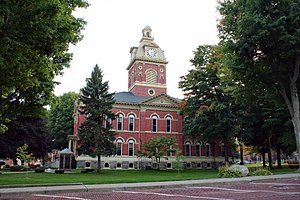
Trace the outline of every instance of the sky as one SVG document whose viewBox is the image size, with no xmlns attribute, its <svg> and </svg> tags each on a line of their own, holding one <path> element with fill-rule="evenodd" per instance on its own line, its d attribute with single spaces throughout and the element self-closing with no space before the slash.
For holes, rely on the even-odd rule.
<svg viewBox="0 0 300 200">
<path fill-rule="evenodd" d="M 218 14 L 216 9 L 217 5 L 217 0 L 88 0 L 90 6 L 86 9 L 79 9 L 73 14 L 77 17 L 83 18 L 87 24 L 82 32 L 83 38 L 76 46 L 71 45 L 69 50 L 73 55 L 73 59 L 70 64 L 70 67 L 64 70 L 64 75 L 56 78 L 61 84 L 56 87 L 54 92 L 56 96 L 72 91 L 77 92 L 86 85 L 85 79 L 90 77 L 93 69 L 96 64 L 101 68 L 104 74 L 104 80 L 109 82 L 109 92 L 117 92 L 128 91 L 127 84 L 127 67 L 130 61 L 130 48 L 134 46 L 139 47 L 139 42 L 142 37 L 142 29 L 147 25 L 151 27 L 153 40 L 163 51 L 168 62 L 167 67 L 167 79 L 168 95 L 178 98 L 183 98 L 183 92 L 178 88 L 178 84 L 180 77 L 187 74 L 189 69 L 192 69 L 190 61 L 193 57 L 193 53 L 199 45 L 212 44 L 218 44 L 217 22 Z"/>
</svg>

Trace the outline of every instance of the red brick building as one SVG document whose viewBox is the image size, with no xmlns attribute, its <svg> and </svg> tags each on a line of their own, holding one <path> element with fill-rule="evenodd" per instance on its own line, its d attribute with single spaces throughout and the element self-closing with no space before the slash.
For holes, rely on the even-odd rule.
<svg viewBox="0 0 300 200">
<path fill-rule="evenodd" d="M 224 161 L 224 145 L 220 143 L 205 141 L 197 139 L 186 138 L 182 132 L 182 127 L 183 117 L 179 113 L 179 105 L 180 100 L 172 97 L 167 94 L 167 87 L 166 83 L 167 73 L 167 62 L 162 49 L 154 42 L 154 38 L 151 35 L 152 30 L 148 25 L 142 31 L 143 35 L 139 46 L 130 48 L 131 59 L 127 68 L 128 72 L 128 92 L 120 92 L 115 94 L 114 98 L 116 101 L 112 110 L 117 116 L 116 120 L 112 121 L 112 125 L 113 129 L 117 134 L 115 142 L 116 146 L 116 155 L 102 159 L 102 168 L 121 169 L 128 169 L 133 168 L 137 169 L 149 166 L 154 167 L 151 159 L 137 157 L 136 152 L 141 149 L 143 143 L 156 136 L 172 136 L 176 138 L 178 146 L 186 157 L 184 162 L 186 168 L 210 168 L 218 165 Z M 95 167 L 98 159 L 80 155 L 76 159 L 78 168 Z M 74 136 L 70 138 L 69 148 L 71 148 L 71 140 L 75 141 L 78 136 L 77 130 L 79 126 L 85 119 L 79 112 L 75 112 Z M 168 160 L 162 160 L 160 167 L 164 169 L 167 168 L 172 168 L 175 157 L 171 154 Z M 80 104 L 76 107 L 80 110 Z M 72 145 L 76 148 L 76 143 Z M 76 152 L 75 148 L 72 152 Z"/>
</svg>

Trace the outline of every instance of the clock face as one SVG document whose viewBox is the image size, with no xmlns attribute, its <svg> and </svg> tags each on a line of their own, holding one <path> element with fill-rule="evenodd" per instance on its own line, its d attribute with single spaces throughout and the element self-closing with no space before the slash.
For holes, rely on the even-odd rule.
<svg viewBox="0 0 300 200">
<path fill-rule="evenodd" d="M 149 48 L 147 51 L 147 55 L 150 57 L 154 57 L 156 53 L 156 50 L 152 48 Z"/>
</svg>

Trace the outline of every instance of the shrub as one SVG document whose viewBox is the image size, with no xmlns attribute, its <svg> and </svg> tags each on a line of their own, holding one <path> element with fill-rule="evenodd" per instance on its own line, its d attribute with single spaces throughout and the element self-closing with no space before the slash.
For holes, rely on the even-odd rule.
<svg viewBox="0 0 300 200">
<path fill-rule="evenodd" d="M 294 169 L 295 169 L 299 168 L 299 164 L 297 163 L 290 163 L 288 164 L 289 168 Z"/>
<path fill-rule="evenodd" d="M 36 174 L 37 173 L 41 173 L 45 172 L 45 168 L 41 167 L 39 167 L 34 170 Z"/>
<path fill-rule="evenodd" d="M 88 168 L 84 170 L 88 171 L 86 172 L 93 172 L 94 170 L 95 169 Z"/>
<path fill-rule="evenodd" d="M 3 168 L 4 169 L 10 169 L 10 165 L 6 164 L 5 164 Z"/>
<path fill-rule="evenodd" d="M 10 167 L 10 171 L 26 171 L 28 167 L 21 165 L 15 165 Z"/>
<path fill-rule="evenodd" d="M 243 177 L 243 175 L 240 171 L 234 170 L 230 170 L 228 166 L 222 166 L 224 167 L 220 167 L 219 170 L 218 177 L 221 178 L 234 178 Z"/>
<path fill-rule="evenodd" d="M 81 173 L 88 173 L 88 171 L 86 170 L 81 170 Z"/>
<path fill-rule="evenodd" d="M 259 170 L 251 171 L 249 175 L 252 176 L 265 176 L 272 175 L 272 174 L 269 170 L 263 169 L 257 169 Z"/>
<path fill-rule="evenodd" d="M 63 174 L 64 172 L 64 170 L 63 170 L 57 169 L 59 170 L 55 170 L 55 173 L 58 174 Z"/>
</svg>

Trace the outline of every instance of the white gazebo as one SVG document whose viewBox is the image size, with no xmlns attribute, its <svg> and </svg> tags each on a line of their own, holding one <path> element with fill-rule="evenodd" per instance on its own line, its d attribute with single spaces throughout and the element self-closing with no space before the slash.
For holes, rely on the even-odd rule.
<svg viewBox="0 0 300 200">
<path fill-rule="evenodd" d="M 59 169 L 70 170 L 72 165 L 71 166 L 73 153 L 70 149 L 66 148 L 65 149 L 59 152 Z"/>
</svg>

